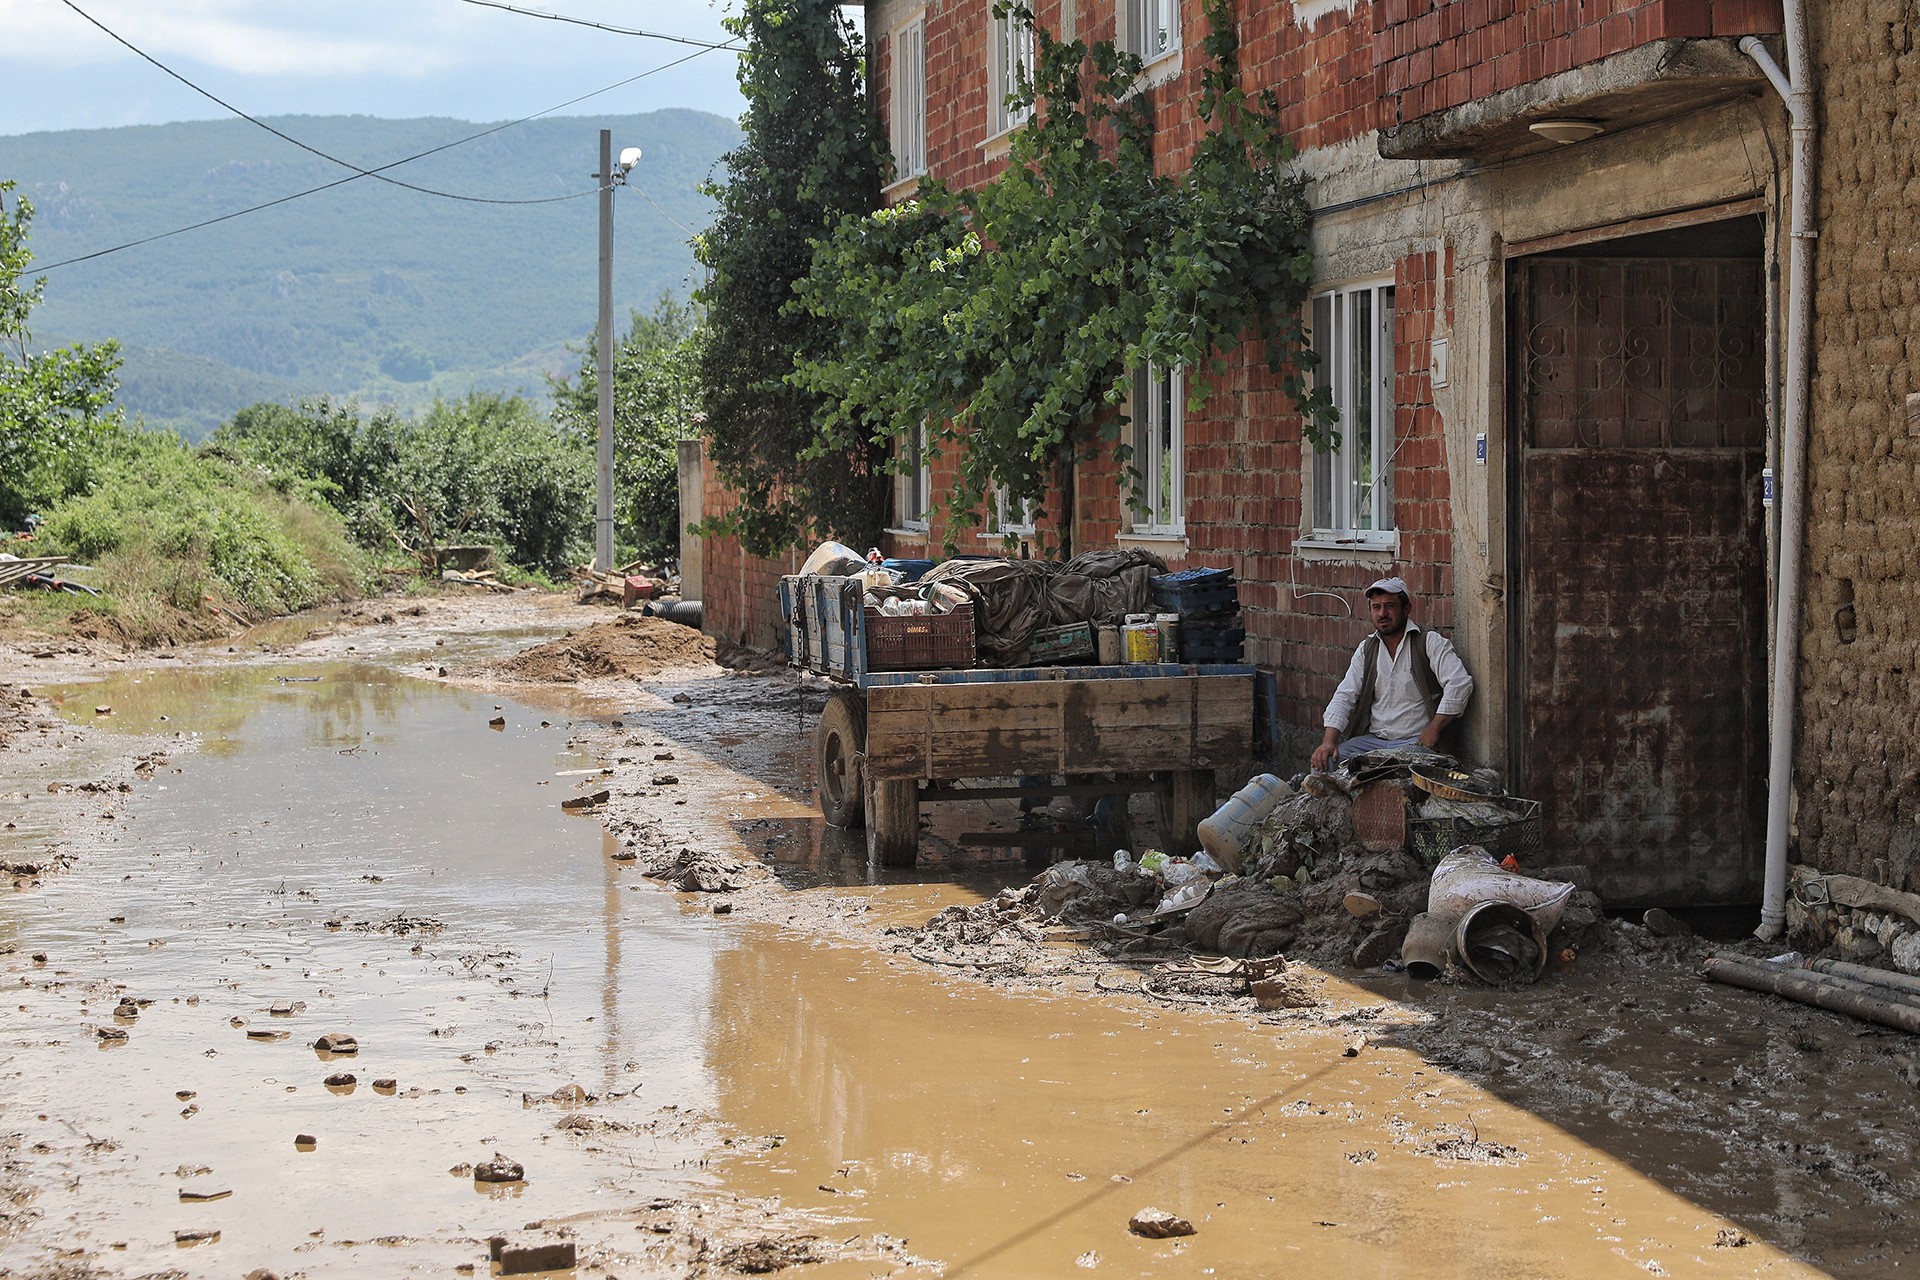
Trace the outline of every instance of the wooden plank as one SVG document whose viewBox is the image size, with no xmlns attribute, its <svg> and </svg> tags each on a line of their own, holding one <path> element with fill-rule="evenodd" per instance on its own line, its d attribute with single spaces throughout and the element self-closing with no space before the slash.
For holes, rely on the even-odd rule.
<svg viewBox="0 0 1920 1280">
<path fill-rule="evenodd" d="M 1065 772 L 1062 742 L 1059 733 L 1048 730 L 1005 730 L 991 735 L 933 736 L 929 742 L 930 778 L 941 779 L 1028 774 L 1050 775 Z"/>
</svg>

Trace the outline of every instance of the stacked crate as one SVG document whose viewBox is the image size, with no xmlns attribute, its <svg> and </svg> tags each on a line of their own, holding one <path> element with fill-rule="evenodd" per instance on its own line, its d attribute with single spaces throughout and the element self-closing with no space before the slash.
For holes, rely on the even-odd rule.
<svg viewBox="0 0 1920 1280">
<path fill-rule="evenodd" d="M 1152 578 L 1152 597 L 1158 611 L 1178 614 L 1180 661 L 1188 663 L 1232 663 L 1242 661 L 1246 631 L 1240 622 L 1237 586 L 1231 569 L 1196 568 Z"/>
</svg>

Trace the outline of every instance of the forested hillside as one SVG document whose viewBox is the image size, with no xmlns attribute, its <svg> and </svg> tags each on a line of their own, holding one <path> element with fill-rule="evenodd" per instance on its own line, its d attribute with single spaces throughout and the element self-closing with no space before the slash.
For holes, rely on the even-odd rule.
<svg viewBox="0 0 1920 1280">
<path fill-rule="evenodd" d="M 704 228 L 711 208 L 696 189 L 739 135 L 734 122 L 703 112 L 672 110 L 637 116 L 547 119 L 516 126 L 387 172 L 393 179 L 475 199 L 457 201 L 362 178 L 253 214 L 69 266 L 50 265 L 350 177 L 350 172 L 240 120 L 0 137 L 0 169 L 35 206 L 32 247 L 49 285 L 33 324 L 40 344 L 120 339 L 126 356 L 120 404 L 152 423 L 174 423 L 196 439 L 249 403 L 324 392 L 408 408 L 473 389 L 544 392 L 543 373 L 572 371 L 595 318 L 597 131 L 612 128 L 616 147 L 640 146 L 645 154 L 617 201 L 616 313 L 648 308 L 664 289 L 684 296 L 696 282 L 688 229 Z M 447 119 L 383 120 L 364 117 L 281 117 L 270 122 L 293 137 L 369 169 L 478 133 L 484 126 Z M 581 198 L 534 204 L 482 203 L 575 195 Z"/>
</svg>

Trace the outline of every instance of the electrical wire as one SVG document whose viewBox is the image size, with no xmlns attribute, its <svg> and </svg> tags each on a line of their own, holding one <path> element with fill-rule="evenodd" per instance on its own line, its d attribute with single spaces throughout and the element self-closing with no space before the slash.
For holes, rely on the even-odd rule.
<svg viewBox="0 0 1920 1280">
<path fill-rule="evenodd" d="M 647 38 L 713 50 L 739 48 L 737 39 L 719 43 L 631 28 L 621 27 L 571 16 L 524 8 L 492 0 L 462 0 L 466 3 L 525 16 L 587 27 L 614 34 Z"/>
<path fill-rule="evenodd" d="M 89 14 L 72 0 L 60 0 L 63 4 L 113 40 L 160 71 L 222 108 L 304 151 L 353 171 L 358 176 L 368 177 L 415 192 L 463 202 L 502 205 L 526 205 L 554 203 L 578 197 L 576 195 L 527 199 L 517 199 L 471 196 L 424 187 L 387 176 L 378 170 L 370 170 L 331 154 L 296 138 L 217 96 L 145 52 Z"/>
<path fill-rule="evenodd" d="M 278 198 L 171 230 L 34 268 L 36 274 L 92 260 L 221 223 L 350 183 L 383 170 L 397 167 L 466 144 L 543 117 L 673 68 L 713 50 L 698 49 L 693 52 L 643 72 L 520 118 L 500 124 L 378 167 L 363 174 L 358 172 Z M 554 199 L 572 200 L 598 194 L 597 188 Z"/>
</svg>

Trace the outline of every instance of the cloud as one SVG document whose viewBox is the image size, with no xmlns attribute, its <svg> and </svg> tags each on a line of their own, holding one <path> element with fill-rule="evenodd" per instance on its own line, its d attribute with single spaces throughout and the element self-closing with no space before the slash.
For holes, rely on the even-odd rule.
<svg viewBox="0 0 1920 1280">
<path fill-rule="evenodd" d="M 187 61 L 249 76 L 337 77 L 375 74 L 413 78 L 445 70 L 457 57 L 435 24 L 394 22 L 401 6 L 335 0 L 325 5 L 270 3 L 265 0 L 171 0 L 162 6 L 135 0 L 81 0 L 81 7 L 106 26 L 161 61 Z M 116 61 L 132 56 L 70 8 L 53 0 L 0 0 L 0 29 L 8 34 L 2 58 L 64 68 Z M 308 23 L 315 11 L 326 13 L 326 30 Z M 381 32 L 372 39 L 358 32 Z"/>
</svg>

